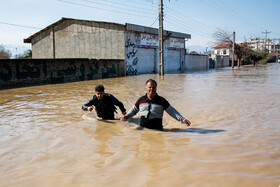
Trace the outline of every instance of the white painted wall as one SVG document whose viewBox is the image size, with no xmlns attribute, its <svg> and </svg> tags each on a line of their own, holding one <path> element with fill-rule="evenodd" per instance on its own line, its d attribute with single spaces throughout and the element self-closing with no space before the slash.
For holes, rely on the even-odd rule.
<svg viewBox="0 0 280 187">
<path fill-rule="evenodd" d="M 165 55 L 164 68 L 165 72 L 174 71 L 180 70 L 181 68 L 181 51 L 179 50 L 173 50 L 165 49 Z"/>
<path fill-rule="evenodd" d="M 139 74 L 144 73 L 154 73 L 155 67 L 155 61 L 154 56 L 155 58 L 155 52 L 156 50 L 152 48 L 138 48 L 137 57 L 138 55 L 138 61 L 137 66 L 138 72 Z"/>
</svg>

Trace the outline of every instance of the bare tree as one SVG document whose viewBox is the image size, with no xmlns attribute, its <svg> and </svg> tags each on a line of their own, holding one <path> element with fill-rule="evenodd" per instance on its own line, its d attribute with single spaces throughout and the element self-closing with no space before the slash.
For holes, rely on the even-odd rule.
<svg viewBox="0 0 280 187">
<path fill-rule="evenodd" d="M 232 38 L 232 34 L 224 30 L 220 29 L 217 30 L 217 31 L 212 34 L 212 36 L 214 40 L 213 44 L 215 45 L 228 44 L 233 44 Z"/>
</svg>

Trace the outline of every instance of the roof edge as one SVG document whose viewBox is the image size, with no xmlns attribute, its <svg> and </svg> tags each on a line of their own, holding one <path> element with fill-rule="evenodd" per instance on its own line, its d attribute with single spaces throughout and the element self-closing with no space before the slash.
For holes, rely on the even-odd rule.
<svg viewBox="0 0 280 187">
<path fill-rule="evenodd" d="M 113 24 L 117 25 L 126 26 L 123 24 L 115 23 L 111 22 L 97 21 L 89 20 L 85 20 L 70 18 L 62 17 L 61 19 L 57 21 L 43 29 L 28 37 L 29 38 L 24 39 L 24 43 L 31 43 L 32 38 L 33 38 L 37 35 L 47 30 L 52 27 L 57 25 L 62 22 L 67 20 L 78 21 L 90 22 L 101 23 Z"/>
<path fill-rule="evenodd" d="M 33 38 L 43 32 L 46 31 L 62 22 L 67 20 L 80 21 L 87 22 L 104 23 L 111 24 L 120 25 L 125 27 L 126 30 L 131 31 L 136 31 L 144 33 L 153 34 L 158 35 L 158 29 L 150 27 L 143 26 L 139 25 L 126 23 L 125 26 L 124 24 L 109 22 L 97 21 L 89 20 L 85 20 L 70 18 L 62 17 L 61 19 L 57 21 L 43 29 L 39 31 L 34 34 L 23 40 L 25 44 L 26 43 L 32 43 L 32 38 Z M 172 31 L 164 30 L 163 34 L 165 35 L 163 36 L 168 36 L 180 38 L 184 38 L 191 39 L 191 35 L 189 34 L 188 34 L 177 32 Z"/>
<path fill-rule="evenodd" d="M 125 24 L 126 30 L 131 31 L 141 32 L 143 33 L 154 34 L 158 35 L 158 29 L 156 28 L 149 27 L 133 24 L 127 23 Z M 164 30 L 163 33 L 164 36 L 169 36 L 173 37 L 184 38 L 191 39 L 191 35 L 189 34 L 188 34 L 177 32 L 172 31 Z"/>
</svg>

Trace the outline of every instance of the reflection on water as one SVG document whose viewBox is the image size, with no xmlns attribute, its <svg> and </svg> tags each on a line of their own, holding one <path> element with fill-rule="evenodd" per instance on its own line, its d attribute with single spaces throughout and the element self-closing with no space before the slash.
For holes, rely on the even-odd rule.
<svg viewBox="0 0 280 187">
<path fill-rule="evenodd" d="M 256 67 L 247 66 L 232 70 L 228 68 L 208 71 L 167 74 L 163 77 L 154 74 L 70 83 L 39 86 L 4 90 L 0 91 L 0 163 L 1 175 L 0 186 L 188 186 L 278 186 L 280 182 L 280 128 L 279 124 L 280 88 L 280 64 L 270 64 Z M 149 77 L 158 81 L 158 93 L 165 98 L 184 116 L 192 121 L 192 126 L 188 127 L 176 121 L 165 113 L 164 118 L 164 132 L 137 128 L 139 123 L 139 116 L 125 122 L 114 120 L 106 121 L 95 119 L 95 113 L 83 112 L 80 106 L 92 97 L 95 85 L 103 83 L 106 92 L 110 93 L 123 102 L 127 110 L 132 107 L 136 100 L 145 93 L 144 83 Z M 121 117 L 122 112 L 118 111 L 117 118 Z"/>
</svg>

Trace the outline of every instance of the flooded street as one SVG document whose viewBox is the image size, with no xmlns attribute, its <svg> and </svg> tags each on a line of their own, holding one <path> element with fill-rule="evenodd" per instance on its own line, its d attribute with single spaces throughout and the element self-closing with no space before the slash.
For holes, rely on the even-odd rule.
<svg viewBox="0 0 280 187">
<path fill-rule="evenodd" d="M 278 187 L 280 183 L 280 64 L 270 64 L 262 66 L 246 66 L 236 69 L 226 68 L 208 71 L 167 74 L 162 78 L 154 74 L 60 84 L 38 86 L 4 90 L 0 90 L 0 186 L 131 186 L 135 187 L 150 186 L 264 186 Z M 124 122 L 118 121 L 104 121 L 96 120 L 94 112 L 86 112 L 81 109 L 82 104 L 88 101 L 94 93 L 94 87 L 99 84 L 103 84 L 106 92 L 112 94 L 122 102 L 128 111 L 139 97 L 145 94 L 145 81 L 150 78 L 155 79 L 158 83 L 158 94 L 166 98 L 181 114 L 193 123 L 190 127 L 180 123 L 165 113 L 163 121 L 165 132 L 146 129 L 142 130 L 136 130 L 139 116 L 135 116 L 132 120 Z M 119 109 L 116 117 L 122 117 Z"/>
</svg>

